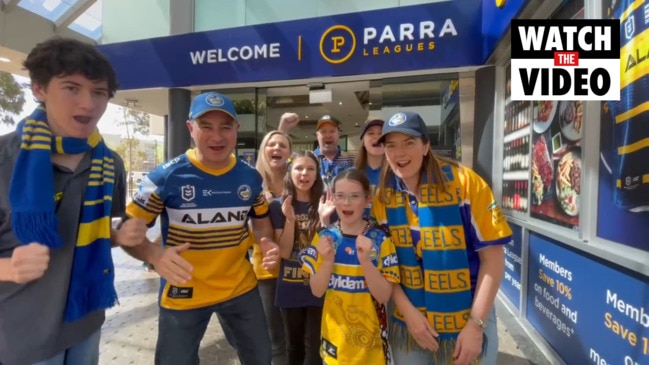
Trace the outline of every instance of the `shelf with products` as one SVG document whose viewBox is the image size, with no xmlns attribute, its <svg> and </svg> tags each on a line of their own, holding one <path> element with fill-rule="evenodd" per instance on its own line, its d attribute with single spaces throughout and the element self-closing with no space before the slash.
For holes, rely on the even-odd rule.
<svg viewBox="0 0 649 365">
<path fill-rule="evenodd" d="M 527 213 L 530 206 L 530 180 L 532 125 L 532 115 L 534 107 L 533 102 L 511 100 L 511 83 L 508 78 L 506 88 L 503 130 L 503 153 L 502 176 L 502 206 L 504 210 L 515 211 Z M 506 75 L 510 75 L 509 69 Z"/>
<path fill-rule="evenodd" d="M 503 163 L 503 171 L 504 173 L 512 171 L 529 171 L 531 158 L 530 153 L 530 135 L 518 138 L 504 144 Z"/>
<path fill-rule="evenodd" d="M 527 131 L 525 133 L 529 134 L 529 129 L 532 119 L 533 104 L 529 101 L 510 101 L 509 97 L 505 104 L 504 135 L 506 136 L 519 131 Z"/>
<path fill-rule="evenodd" d="M 527 212 L 529 205 L 529 181 L 525 180 L 510 180 L 512 181 L 505 180 L 503 183 L 502 207 L 507 210 L 512 210 L 522 212 Z"/>
</svg>

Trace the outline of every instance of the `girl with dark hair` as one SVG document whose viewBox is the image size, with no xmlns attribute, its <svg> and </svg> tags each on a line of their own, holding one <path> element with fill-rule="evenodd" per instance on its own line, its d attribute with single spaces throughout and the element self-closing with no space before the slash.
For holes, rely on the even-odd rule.
<svg viewBox="0 0 649 365">
<path fill-rule="evenodd" d="M 313 237 L 320 226 L 320 218 L 318 212 L 320 200 L 323 194 L 324 186 L 319 170 L 319 161 L 313 153 L 308 151 L 297 151 L 292 154 L 288 161 L 288 168 L 284 181 L 284 189 L 282 198 L 272 202 L 270 206 L 270 214 L 282 260 L 277 284 L 275 305 L 281 310 L 287 344 L 288 365 L 321 364 L 319 352 L 320 340 L 320 325 L 323 300 L 313 295 L 309 287 L 309 276 L 301 270 L 300 258 L 309 246 Z"/>
</svg>

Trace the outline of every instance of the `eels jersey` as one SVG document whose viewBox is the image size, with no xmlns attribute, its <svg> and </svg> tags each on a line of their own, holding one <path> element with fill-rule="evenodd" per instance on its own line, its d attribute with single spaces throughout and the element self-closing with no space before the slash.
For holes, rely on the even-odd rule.
<svg viewBox="0 0 649 365">
<path fill-rule="evenodd" d="M 188 242 L 192 247 L 181 254 L 193 267 L 192 280 L 181 286 L 175 287 L 161 278 L 160 305 L 165 308 L 178 310 L 200 308 L 232 299 L 253 289 L 256 285 L 256 278 L 246 254 L 253 240 L 249 233 L 248 218 L 262 218 L 268 215 L 268 205 L 262 194 L 262 179 L 259 173 L 245 162 L 238 161 L 233 154 L 227 167 L 217 170 L 206 167 L 199 163 L 193 149 L 158 167 L 146 176 L 127 208 L 127 216 L 142 218 L 151 224 L 161 214 L 161 230 L 164 246 L 178 246 Z"/>
<path fill-rule="evenodd" d="M 335 254 L 334 266 L 325 297 L 321 326 L 321 355 L 326 365 L 346 364 L 368 364 L 379 365 L 386 364 L 387 338 L 387 314 L 384 307 L 381 313 L 376 306 L 366 283 L 364 274 L 356 253 L 356 236 L 343 235 L 343 239 Z M 373 261 L 379 271 L 387 281 L 398 284 L 400 280 L 396 250 L 391 238 L 381 228 L 373 227 L 364 235 L 374 242 L 377 254 Z M 317 272 L 323 260 L 317 254 L 318 233 L 312 241 L 312 246 L 307 249 L 301 259 L 303 263 L 302 269 L 311 275 Z"/>
<path fill-rule="evenodd" d="M 621 208 L 634 210 L 649 207 L 649 141 L 649 0 L 614 0 L 609 10 L 609 17 L 620 19 L 621 35 L 620 63 L 621 81 L 621 101 L 608 102 L 614 118 L 613 138 L 616 151 L 608 156 L 615 181 L 614 203 Z"/>
</svg>

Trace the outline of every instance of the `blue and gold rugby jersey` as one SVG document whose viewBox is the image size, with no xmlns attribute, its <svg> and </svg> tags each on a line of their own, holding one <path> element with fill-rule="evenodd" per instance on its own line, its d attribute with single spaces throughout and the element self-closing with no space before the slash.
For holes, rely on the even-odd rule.
<svg viewBox="0 0 649 365">
<path fill-rule="evenodd" d="M 382 345 L 381 320 L 387 324 L 387 318 L 379 318 L 356 253 L 356 236 L 343 235 L 343 239 L 335 254 L 334 266 L 325 297 L 321 325 L 321 355 L 326 365 L 366 364 L 381 365 L 386 363 Z M 373 261 L 378 270 L 387 281 L 398 284 L 400 280 L 396 250 L 391 238 L 381 228 L 373 227 L 364 235 L 374 242 L 377 254 Z M 315 274 L 323 261 L 316 252 L 320 236 L 316 234 L 312 242 L 312 246 L 308 248 L 302 258 L 303 270 L 310 274 Z"/>
<path fill-rule="evenodd" d="M 449 234 L 421 234 L 423 228 L 430 232 L 430 227 L 421 227 L 419 217 L 415 214 L 404 216 L 401 221 L 387 221 L 387 208 L 391 208 L 391 204 L 398 206 L 403 206 L 412 211 L 409 204 L 421 205 L 408 192 L 397 187 L 396 193 L 404 193 L 399 195 L 388 204 L 383 203 L 378 195 L 383 193 L 378 190 L 373 200 L 372 215 L 379 223 L 390 231 L 394 244 L 398 247 L 412 247 L 420 258 L 423 247 L 432 246 L 446 246 L 450 237 L 460 236 L 465 238 L 469 267 L 472 293 L 475 292 L 480 265 L 479 251 L 487 247 L 508 244 L 511 240 L 512 232 L 500 208 L 497 204 L 489 185 L 473 170 L 464 166 L 451 164 L 446 162 L 440 162 L 441 167 L 447 178 L 448 192 L 438 191 L 436 187 L 422 182 L 422 199 L 435 206 L 448 206 L 448 209 L 455 209 L 453 205 L 457 206 L 462 217 L 463 224 L 460 228 L 462 232 L 457 232 L 458 227 L 445 227 Z M 400 262 L 401 281 L 415 287 L 419 286 L 419 279 L 405 263 Z M 415 243 L 409 239 L 411 236 Z"/>
<path fill-rule="evenodd" d="M 170 309 L 190 309 L 203 307 L 225 301 L 245 293 L 256 286 L 256 278 L 246 254 L 253 240 L 249 234 L 248 218 L 262 218 L 268 215 L 268 205 L 262 194 L 262 179 L 259 173 L 246 163 L 239 161 L 232 154 L 229 166 L 218 170 L 209 169 L 198 162 L 194 150 L 189 151 L 158 167 L 145 177 L 132 201 L 127 207 L 127 216 L 143 218 L 151 224 L 160 214 L 163 245 L 168 246 L 178 246 L 188 242 L 193 246 L 181 255 L 193 265 L 193 280 L 176 288 L 161 278 L 160 306 Z"/>
<path fill-rule="evenodd" d="M 609 162 L 615 180 L 614 201 L 621 208 L 630 209 L 649 206 L 649 136 L 649 0 L 623 0 L 615 2 L 614 8 L 609 10 L 609 16 L 620 19 L 621 35 L 620 63 L 621 83 L 620 101 L 608 102 L 615 121 L 613 131 L 615 153 L 609 155 Z"/>
</svg>

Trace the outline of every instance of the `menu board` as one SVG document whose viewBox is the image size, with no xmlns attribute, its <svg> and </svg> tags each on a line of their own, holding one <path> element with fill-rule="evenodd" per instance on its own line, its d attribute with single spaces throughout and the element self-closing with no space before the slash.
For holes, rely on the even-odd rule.
<svg viewBox="0 0 649 365">
<path fill-rule="evenodd" d="M 649 363 L 649 286 L 646 277 L 635 276 L 596 258 L 589 258 L 545 237 L 532 233 L 530 237 L 528 266 L 527 309 L 526 317 L 567 364 L 628 364 L 633 365 Z"/>
<path fill-rule="evenodd" d="M 506 89 L 505 106 L 503 159 L 502 209 L 527 213 L 530 202 L 529 198 L 530 138 L 531 109 L 532 103 L 528 101 L 511 101 L 511 82 L 510 75 L 511 69 L 508 65 L 506 72 Z"/>
<path fill-rule="evenodd" d="M 549 222 L 570 228 L 577 229 L 579 225 L 582 163 L 581 139 L 585 122 L 585 104 L 581 101 L 538 101 L 534 103 L 533 121 L 531 185 L 531 216 Z M 559 19 L 583 19 L 583 3 L 575 2 L 560 11 L 554 18 Z"/>
<path fill-rule="evenodd" d="M 509 223 L 513 234 L 512 239 L 508 244 L 503 246 L 505 257 L 505 270 L 500 289 L 518 310 L 520 307 L 521 283 L 522 261 L 522 228 L 516 224 Z"/>
<path fill-rule="evenodd" d="M 571 228 L 579 226 L 579 215 L 582 165 L 581 158 L 581 140 L 584 123 L 584 104 L 580 101 L 535 101 L 533 125 L 531 174 L 532 194 L 531 216 L 537 218 Z"/>
</svg>

